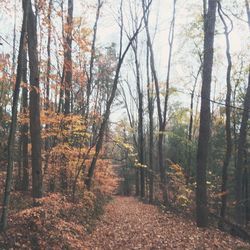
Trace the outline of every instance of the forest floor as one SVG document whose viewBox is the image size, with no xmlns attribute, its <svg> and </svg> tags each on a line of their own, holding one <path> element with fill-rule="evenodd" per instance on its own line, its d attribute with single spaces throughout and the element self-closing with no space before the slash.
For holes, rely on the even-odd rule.
<svg viewBox="0 0 250 250">
<path fill-rule="evenodd" d="M 194 221 L 171 212 L 163 211 L 157 206 L 146 204 L 133 197 L 112 196 L 114 198 L 102 202 L 100 197 L 94 198 L 93 193 L 86 194 L 84 200 L 79 203 L 75 203 L 70 202 L 63 196 L 59 194 L 52 194 L 39 200 L 39 205 L 34 208 L 28 198 L 30 195 L 24 196 L 17 195 L 11 200 L 17 202 L 12 206 L 17 207 L 17 203 L 23 204 L 18 211 L 11 210 L 8 229 L 5 234 L 0 234 L 0 250 L 5 249 L 28 249 L 41 250 L 45 249 L 100 250 L 127 250 L 140 249 L 145 250 L 162 249 L 227 249 L 250 250 L 250 244 L 214 228 L 202 229 L 197 228 Z"/>
<path fill-rule="evenodd" d="M 244 242 L 227 234 L 213 228 L 205 229 L 200 229 L 196 227 L 195 223 L 188 219 L 176 215 L 170 212 L 163 212 L 155 206 L 143 203 L 132 197 L 124 197 L 116 196 L 106 207 L 104 213 L 93 232 L 84 239 L 86 249 L 98 249 L 102 250 L 111 249 L 119 250 L 132 249 L 203 249 L 250 249 L 250 244 Z"/>
</svg>

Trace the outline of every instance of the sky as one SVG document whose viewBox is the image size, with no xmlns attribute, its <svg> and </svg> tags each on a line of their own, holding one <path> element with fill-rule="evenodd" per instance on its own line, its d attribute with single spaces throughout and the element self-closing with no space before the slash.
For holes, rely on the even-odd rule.
<svg viewBox="0 0 250 250">
<path fill-rule="evenodd" d="M 190 46 L 193 42 L 192 39 L 184 39 L 183 35 L 190 24 L 199 18 L 202 12 L 202 1 L 188 0 L 177 0 L 176 13 L 176 22 L 173 59 L 170 80 L 170 85 L 176 88 L 189 92 L 193 85 L 193 78 L 189 76 L 192 73 L 196 74 L 198 67 L 197 60 L 190 50 Z M 172 16 L 173 0 L 154 0 L 151 9 L 151 14 L 150 18 L 151 26 L 151 34 L 155 33 L 154 44 L 156 67 L 160 81 L 165 81 L 167 72 L 168 46 L 168 41 L 167 41 L 170 23 Z M 231 52 L 233 59 L 233 63 L 238 64 L 236 55 L 241 53 L 245 54 L 246 60 L 249 60 L 249 45 L 250 43 L 248 25 L 243 20 L 247 21 L 245 10 L 236 5 L 230 0 L 224 0 L 221 5 L 225 7 L 225 12 L 231 17 L 234 23 L 234 28 L 230 35 L 231 48 Z M 223 27 L 217 14 L 215 45 L 215 54 L 214 58 L 215 66 L 213 70 L 214 76 L 212 86 L 212 97 L 214 92 L 224 100 L 226 83 L 226 67 L 225 38 L 223 32 Z M 104 41 L 118 41 L 118 30 L 114 18 L 117 15 L 118 1 L 115 1 L 110 1 L 110 5 L 107 4 L 103 11 L 103 15 L 100 22 L 99 36 L 98 36 L 100 43 Z M 177 102 L 181 102 L 184 107 L 189 107 L 189 103 L 190 95 L 184 95 L 179 93 L 172 96 L 170 100 L 172 103 Z M 131 69 L 125 66 L 122 72 L 131 72 Z M 139 34 L 143 37 L 141 42 L 145 46 L 145 35 Z M 242 21 L 232 15 L 237 14 Z M 128 61 L 132 56 L 128 55 Z M 200 78 L 199 83 L 202 82 Z"/>
<path fill-rule="evenodd" d="M 170 85 L 176 88 L 189 91 L 194 83 L 190 73 L 196 73 L 198 68 L 198 60 L 192 52 L 193 41 L 199 41 L 199 36 L 187 39 L 183 36 L 192 23 L 199 19 L 202 12 L 202 1 L 192 0 L 177 0 L 176 13 L 176 25 L 175 32 L 174 49 L 171 74 L 170 79 Z M 156 68 L 160 81 L 165 82 L 167 71 L 168 47 L 168 35 L 170 23 L 172 16 L 173 0 L 154 0 L 151 7 L 150 22 L 151 33 L 154 38 L 153 42 L 155 55 Z M 238 1 L 227 0 L 223 0 L 222 5 L 225 9 L 226 13 L 231 17 L 234 23 L 234 28 L 230 36 L 231 40 L 231 52 L 233 56 L 233 63 L 236 63 L 236 54 L 243 53 L 249 61 L 249 53 L 247 49 L 250 43 L 249 34 L 247 23 L 239 19 L 246 20 L 246 15 L 244 9 L 239 8 Z M 117 19 L 119 15 L 119 0 L 105 0 L 102 10 L 99 24 L 97 41 L 98 45 L 104 47 L 108 46 L 113 42 L 119 43 L 119 28 L 117 24 Z M 225 40 L 222 27 L 218 17 L 217 18 L 215 44 L 215 59 L 214 76 L 213 80 L 216 81 L 216 93 L 223 96 L 225 92 L 226 57 L 225 56 Z M 9 8 L 0 8 L 0 19 L 1 29 L 0 34 L 8 41 L 10 45 L 5 43 L 0 48 L 0 52 L 11 51 L 13 32 L 14 17 L 13 10 L 14 3 L 16 3 L 17 15 L 17 29 L 20 30 L 22 14 L 20 10 L 21 0 L 11 0 L 12 4 L 4 5 Z M 84 17 L 88 26 L 92 28 L 95 15 L 95 0 L 74 0 L 74 15 Z M 132 70 L 130 65 L 133 60 L 131 53 L 129 53 L 124 64 L 122 71 L 123 77 L 128 77 L 135 90 L 135 85 Z M 129 0 L 124 0 L 124 17 L 127 31 L 131 26 L 131 18 L 129 12 Z M 180 102 L 185 106 L 189 106 L 189 95 L 176 94 L 171 97 L 171 102 Z M 140 39 L 141 47 L 145 46 L 145 32 L 143 29 L 140 34 Z M 145 63 L 142 63 L 142 76 L 145 80 Z M 141 57 L 145 56 L 145 50 L 142 49 L 140 53 Z M 240 19 L 234 18 L 231 12 L 238 15 Z M 137 1 L 131 0 L 132 5 Z M 139 2 L 137 9 L 141 7 Z M 113 114 L 116 120 L 117 114 Z M 120 111 L 117 113 L 124 115 Z M 214 88 L 215 83 L 211 84 Z"/>
</svg>

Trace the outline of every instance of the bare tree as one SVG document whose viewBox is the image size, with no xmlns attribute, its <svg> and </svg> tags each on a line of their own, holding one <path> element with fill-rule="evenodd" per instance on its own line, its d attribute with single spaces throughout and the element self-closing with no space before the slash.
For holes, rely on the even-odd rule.
<svg viewBox="0 0 250 250">
<path fill-rule="evenodd" d="M 72 39 L 73 23 L 73 0 L 68 0 L 68 13 L 67 18 L 66 35 L 65 52 L 64 58 L 65 84 L 64 83 L 65 89 L 65 99 L 64 112 L 67 116 L 70 112 L 71 92 L 72 82 L 72 43 L 73 37 Z"/>
<path fill-rule="evenodd" d="M 29 58 L 30 80 L 30 85 L 31 89 L 30 94 L 30 103 L 29 107 L 30 115 L 30 129 L 32 152 L 31 150 L 32 170 L 32 192 L 33 198 L 41 198 L 43 194 L 42 185 L 42 173 L 41 150 L 41 132 L 40 109 L 40 86 L 39 65 L 38 61 L 37 38 L 37 19 L 32 9 L 31 0 L 28 0 L 29 4 L 28 11 L 28 20 L 27 24 L 28 38 L 28 50 Z"/>
<path fill-rule="evenodd" d="M 133 52 L 134 56 L 134 64 L 135 70 L 134 72 L 136 80 L 136 85 L 138 101 L 138 106 L 137 104 L 138 112 L 138 123 L 137 127 L 138 135 L 138 148 L 137 146 L 138 155 L 140 166 L 140 196 L 143 198 L 145 195 L 145 171 L 143 166 L 144 164 L 144 123 L 143 114 L 144 116 L 143 107 L 143 87 L 141 82 L 140 65 L 138 53 L 139 48 L 138 47 L 138 35 L 134 40 L 131 47 L 132 47 Z M 137 12 L 134 17 L 133 12 L 131 6 L 130 7 L 131 18 L 133 19 L 134 28 L 135 30 L 138 25 L 138 19 Z M 138 179 L 137 175 L 135 179 Z"/>
<path fill-rule="evenodd" d="M 135 121 L 134 117 L 132 113 L 129 109 L 129 107 L 125 92 L 124 88 L 121 83 L 121 96 L 122 96 L 125 107 L 129 121 L 130 126 L 132 130 L 135 131 Z M 140 175 L 139 170 L 137 167 L 135 170 L 135 195 L 138 196 L 140 195 Z M 136 103 L 136 101 L 132 93 L 131 87 L 128 81 L 126 81 L 130 96 L 134 103 Z M 133 131 L 133 138 L 133 142 L 138 153 L 138 144 L 136 134 Z"/>
<path fill-rule="evenodd" d="M 154 162 L 154 122 L 153 118 L 154 110 L 154 104 L 153 89 L 151 86 L 150 70 L 149 63 L 149 47 L 147 43 L 146 63 L 147 71 L 147 96 L 148 104 L 147 102 L 148 107 L 149 123 L 149 168 L 150 166 L 149 175 L 149 202 L 152 203 L 154 199 L 154 169 L 155 171 Z"/>
<path fill-rule="evenodd" d="M 188 138 L 189 143 L 188 148 L 188 161 L 186 171 L 186 182 L 188 185 L 190 178 L 191 172 L 192 154 L 191 148 L 192 146 L 193 136 L 193 132 L 194 114 L 194 98 L 197 85 L 199 77 L 200 74 L 202 69 L 202 65 L 201 64 L 196 75 L 192 76 L 194 77 L 194 84 L 191 92 L 190 105 L 190 117 L 189 121 Z"/>
<path fill-rule="evenodd" d="M 52 5 L 52 0 L 49 0 L 49 4 L 47 17 L 48 21 L 48 28 L 47 47 L 47 58 L 48 56 L 47 63 L 46 82 L 46 87 L 45 110 L 47 110 L 48 111 L 50 107 L 50 86 L 51 68 L 51 36 L 52 28 L 51 15 L 53 4 Z M 48 165 L 48 161 L 49 153 L 48 155 L 49 147 L 49 138 L 46 138 L 45 141 L 45 151 L 46 155 L 45 158 L 45 170 L 47 169 Z M 46 123 L 46 132 L 49 128 L 49 127 Z"/>
<path fill-rule="evenodd" d="M 21 127 L 21 139 L 22 159 L 22 167 L 23 171 L 22 182 L 22 190 L 27 191 L 29 187 L 29 172 L 28 151 L 28 134 L 29 128 L 28 123 L 24 123 Z M 26 47 L 24 51 L 23 60 L 23 67 L 22 78 L 24 85 L 22 89 L 22 112 L 26 117 L 28 114 L 28 87 L 27 70 L 28 72 L 27 65 L 27 40 L 26 42 Z"/>
<path fill-rule="evenodd" d="M 86 120 L 87 121 L 89 113 L 90 103 L 90 98 L 93 85 L 93 76 L 94 64 L 96 53 L 96 41 L 98 28 L 98 24 L 100 16 L 100 12 L 103 5 L 103 1 L 101 0 L 97 0 L 97 5 L 95 21 L 93 28 L 93 35 L 91 47 L 91 52 L 89 66 L 89 71 L 86 71 L 87 81 L 86 101 L 86 103 L 84 108 L 84 112 Z"/>
<path fill-rule="evenodd" d="M 64 0 L 62 0 L 60 5 L 61 9 L 61 16 L 62 34 L 63 44 L 64 56 L 64 60 L 62 72 L 60 75 L 61 79 L 60 84 L 59 96 L 58 111 L 57 111 L 58 113 L 63 112 L 64 108 L 64 91 L 65 87 L 64 84 L 65 72 L 66 56 L 65 57 L 66 49 L 65 35 L 64 18 Z M 58 62 L 58 66 L 59 68 L 59 64 Z"/>
<path fill-rule="evenodd" d="M 206 227 L 208 224 L 207 196 L 206 172 L 208 155 L 210 133 L 210 126 L 211 122 L 210 105 L 211 80 L 212 76 L 213 56 L 214 36 L 215 28 L 216 14 L 217 0 L 209 0 L 208 5 L 208 10 L 205 16 L 205 27 L 204 48 L 202 78 L 201 102 L 200 119 L 200 123 L 198 143 L 197 158 L 196 181 L 197 185 L 196 190 L 196 218 L 197 226 L 202 227 Z"/>
<path fill-rule="evenodd" d="M 246 203 L 244 200 L 244 196 L 243 192 L 244 188 L 243 183 L 244 172 L 245 165 L 244 160 L 244 156 L 246 148 L 247 136 L 247 129 L 249 116 L 250 104 L 250 70 L 249 68 L 248 77 L 248 84 L 243 106 L 244 110 L 243 111 L 240 129 L 240 132 L 238 142 L 238 151 L 236 169 L 236 184 L 235 188 L 236 202 L 236 222 L 240 224 L 243 224 L 246 220 L 246 215 L 245 211 L 246 207 Z M 249 29 L 250 29 L 250 10 L 248 0 L 245 0 L 245 4 L 247 13 Z"/>
<path fill-rule="evenodd" d="M 118 56 L 118 60 L 114 78 L 113 83 L 112 89 L 108 100 L 106 104 L 106 108 L 102 118 L 102 122 L 99 130 L 97 142 L 95 148 L 95 152 L 92 160 L 87 175 L 86 182 L 85 182 L 88 189 L 90 189 L 91 188 L 92 178 L 94 174 L 95 169 L 97 160 L 102 147 L 103 140 L 107 124 L 111 110 L 111 107 L 113 103 L 115 96 L 119 80 L 120 71 L 125 58 L 134 40 L 137 36 L 140 30 L 141 30 L 143 18 L 142 18 L 133 34 L 130 38 L 126 47 L 123 50 L 123 34 L 124 30 L 123 15 L 122 1 L 121 0 L 120 13 L 121 11 L 120 36 L 120 42 L 119 47 L 120 45 Z M 146 7 L 146 11 L 147 11 L 150 4 Z"/>
<path fill-rule="evenodd" d="M 167 182 L 165 170 L 164 161 L 163 143 L 164 135 L 167 119 L 168 102 L 169 96 L 169 87 L 171 68 L 172 57 L 174 37 L 175 26 L 176 6 L 176 0 L 173 1 L 173 11 L 172 20 L 170 26 L 168 41 L 169 45 L 168 65 L 167 72 L 167 77 L 165 90 L 164 97 L 164 105 L 162 109 L 160 94 L 159 82 L 155 65 L 155 58 L 154 54 L 152 41 L 151 36 L 149 30 L 148 18 L 145 14 L 146 1 L 142 0 L 142 6 L 144 14 L 144 21 L 146 32 L 147 38 L 147 42 L 150 54 L 150 64 L 153 77 L 155 85 L 156 95 L 156 99 L 158 114 L 159 131 L 158 142 L 158 156 L 160 172 L 161 182 L 161 187 L 163 194 L 163 199 L 166 206 L 168 202 L 167 187 Z"/>
<path fill-rule="evenodd" d="M 6 229 L 7 225 L 8 212 L 9 208 L 10 196 L 13 174 L 13 165 L 14 147 L 16 130 L 17 122 L 18 102 L 19 98 L 20 86 L 22 78 L 22 69 L 23 61 L 24 47 L 27 24 L 28 0 L 23 0 L 23 17 L 21 34 L 19 48 L 17 67 L 17 72 L 15 86 L 13 94 L 12 113 L 10 129 L 8 141 L 8 159 L 7 174 L 6 178 L 4 195 L 2 215 L 1 218 L 0 230 L 3 231 Z"/>
<path fill-rule="evenodd" d="M 232 151 L 232 146 L 231 125 L 231 95 L 232 91 L 231 84 L 231 75 L 232 63 L 230 49 L 230 44 L 229 35 L 232 30 L 233 26 L 231 19 L 227 16 L 223 10 L 220 2 L 218 2 L 218 11 L 219 15 L 224 27 L 224 31 L 226 43 L 226 53 L 228 65 L 227 68 L 227 72 L 226 81 L 227 85 L 226 102 L 226 141 L 227 143 L 226 148 L 226 152 L 223 164 L 222 171 L 222 180 L 221 193 L 222 191 L 221 204 L 222 202 L 221 208 L 220 215 L 223 220 L 225 217 L 226 210 L 227 204 L 227 193 L 228 171 L 228 167 L 230 162 Z M 224 16 L 230 21 L 231 27 L 230 29 L 229 29 L 225 19 Z"/>
</svg>

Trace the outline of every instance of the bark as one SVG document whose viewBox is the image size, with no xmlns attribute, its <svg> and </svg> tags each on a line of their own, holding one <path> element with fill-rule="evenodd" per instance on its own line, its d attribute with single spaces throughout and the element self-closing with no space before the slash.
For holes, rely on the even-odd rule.
<svg viewBox="0 0 250 250">
<path fill-rule="evenodd" d="M 245 0 L 246 12 L 247 12 L 248 24 L 250 30 L 250 12 L 249 1 L 247 0 Z"/>
<path fill-rule="evenodd" d="M 68 0 L 68 6 L 67 25 L 66 39 L 65 50 L 64 66 L 65 74 L 65 99 L 64 112 L 67 116 L 70 112 L 70 102 L 71 98 L 72 78 L 72 43 L 73 19 L 73 0 Z"/>
<path fill-rule="evenodd" d="M 52 26 L 51 19 L 52 4 L 52 0 L 49 0 L 48 14 L 47 19 L 48 17 L 48 29 L 47 48 L 47 57 L 48 55 L 47 64 L 46 89 L 46 93 L 45 110 L 47 110 L 48 111 L 50 107 L 50 83 L 51 65 L 51 30 Z M 50 145 L 50 140 L 51 139 L 47 138 L 45 140 L 45 155 L 45 171 L 46 171 L 48 167 L 49 149 Z M 46 123 L 46 125 L 45 130 L 48 131 L 49 127 Z"/>
<path fill-rule="evenodd" d="M 66 29 L 64 26 L 64 31 L 66 36 L 65 40 L 64 49 L 64 58 L 63 75 L 62 79 L 63 83 L 65 96 L 64 103 L 64 114 L 69 116 L 70 112 L 71 101 L 72 79 L 72 43 L 73 39 L 72 35 L 73 29 L 73 0 L 68 0 L 67 18 L 66 27 Z M 62 191 L 67 191 L 68 187 L 68 181 L 67 164 L 67 160 L 64 154 L 62 156 L 62 165 L 60 175 L 61 179 L 61 183 L 60 183 Z M 67 140 L 67 138 L 64 138 L 65 143 Z M 62 89 L 60 90 L 61 94 L 60 95 L 62 94 Z"/>
<path fill-rule="evenodd" d="M 238 142 L 238 146 L 237 165 L 235 174 L 236 182 L 235 192 L 236 198 L 236 222 L 242 225 L 245 221 L 244 207 L 245 205 L 243 201 L 243 183 L 244 161 L 244 155 L 246 148 L 247 132 L 247 128 L 249 116 L 250 104 L 250 72 L 249 70 L 248 81 L 248 85 L 246 94 L 244 102 L 244 110 L 242 115 L 242 119 L 240 128 L 240 132 Z"/>
<path fill-rule="evenodd" d="M 132 48 L 134 53 L 135 61 L 136 77 L 136 81 L 138 100 L 138 149 L 139 163 L 144 166 L 144 142 L 143 123 L 143 91 L 141 86 L 140 71 L 140 66 L 138 58 L 138 41 L 136 38 L 133 44 L 132 43 Z M 143 167 L 140 167 L 140 196 L 143 198 L 145 195 L 145 172 Z"/>
<path fill-rule="evenodd" d="M 153 159 L 154 149 L 154 144 L 153 140 L 154 134 L 153 130 L 154 128 L 154 123 L 153 119 L 154 107 L 153 91 L 150 85 L 151 81 L 150 80 L 149 59 L 149 49 L 147 44 L 147 56 L 146 60 L 147 68 L 147 93 L 148 103 L 149 123 L 149 162 L 150 170 L 149 179 L 150 177 L 149 184 L 149 202 L 152 203 L 153 203 L 154 197 L 154 163 Z"/>
<path fill-rule="evenodd" d="M 31 144 L 32 148 L 31 152 L 32 170 L 32 194 L 33 198 L 41 198 L 43 194 L 42 189 L 42 173 L 41 150 L 41 132 L 40 109 L 40 92 L 39 65 L 38 61 L 37 38 L 37 24 L 36 17 L 32 9 L 31 1 L 29 0 L 28 15 L 27 29 L 28 33 L 28 51 L 29 57 L 30 79 L 30 85 L 31 89 L 30 94 L 30 126 Z"/>
<path fill-rule="evenodd" d="M 28 155 L 28 132 L 29 128 L 28 123 L 26 123 L 22 125 L 21 129 L 22 157 L 22 166 L 23 170 L 22 183 L 22 190 L 24 191 L 28 191 L 29 187 L 29 174 Z M 27 83 L 28 85 L 27 72 L 27 47 L 24 52 L 23 59 L 23 69 L 22 76 L 23 82 L 25 85 L 22 90 L 22 112 L 25 117 L 28 115 L 28 88 Z"/>
<path fill-rule="evenodd" d="M 208 9 L 205 20 L 204 54 L 203 64 L 202 81 L 201 99 L 200 122 L 199 134 L 198 143 L 197 158 L 196 181 L 197 185 L 196 190 L 196 222 L 198 227 L 207 227 L 208 223 L 207 195 L 206 171 L 208 155 L 210 134 L 211 115 L 210 110 L 210 102 L 211 82 L 212 74 L 213 56 L 214 36 L 215 28 L 216 12 L 217 0 L 209 0 Z"/>
<path fill-rule="evenodd" d="M 221 209 L 220 214 L 221 218 L 225 218 L 227 203 L 227 193 L 228 173 L 228 169 L 231 157 L 232 151 L 232 145 L 231 124 L 231 95 L 232 91 L 231 84 L 231 75 L 232 63 L 230 51 L 230 44 L 229 35 L 231 31 L 228 28 L 228 26 L 223 15 L 231 21 L 224 13 L 222 10 L 220 1 L 219 3 L 218 1 L 218 10 L 221 21 L 223 22 L 225 38 L 226 42 L 226 49 L 227 63 L 228 61 L 226 80 L 227 85 L 226 102 L 226 152 L 223 164 L 222 171 L 222 182 L 221 191 L 222 195 L 221 200 Z"/>
<path fill-rule="evenodd" d="M 245 179 L 245 206 L 246 226 L 249 223 L 250 219 L 250 191 L 249 193 L 250 185 L 250 174 L 249 169 L 245 168 L 245 175 L 244 173 Z"/>
<path fill-rule="evenodd" d="M 13 50 L 12 65 L 12 75 L 14 75 L 16 66 L 16 13 L 17 15 L 16 11 L 17 13 L 16 8 L 16 2 L 15 0 L 14 9 L 14 20 L 13 35 Z"/>
<path fill-rule="evenodd" d="M 19 97 L 20 87 L 22 76 L 22 72 L 23 54 L 25 37 L 27 24 L 27 0 L 23 2 L 23 17 L 21 34 L 19 48 L 18 59 L 17 72 L 15 86 L 13 94 L 12 113 L 8 143 L 8 158 L 7 173 L 5 185 L 3 204 L 2 214 L 1 219 L 0 230 L 3 231 L 6 229 L 7 225 L 8 212 L 9 208 L 10 196 L 11 189 L 13 176 L 13 166 L 14 148 L 16 129 L 17 123 L 18 101 Z"/>
<path fill-rule="evenodd" d="M 63 101 L 64 93 L 64 87 L 65 69 L 65 50 L 66 52 L 65 44 L 64 44 L 64 48 L 63 46 L 64 52 L 64 62 L 61 77 L 60 88 L 59 92 L 59 96 L 58 111 L 57 111 L 58 113 L 63 112 L 64 108 L 64 99 Z M 61 6 L 61 11 L 62 15 L 61 16 L 62 34 L 63 43 L 66 43 L 65 42 L 65 36 L 64 27 L 64 17 L 63 13 L 64 9 L 64 0 L 62 0 L 61 3 L 60 8 Z M 58 65 L 59 67 L 59 62 Z M 57 58 L 58 60 L 58 57 Z"/>
<path fill-rule="evenodd" d="M 245 176 L 246 180 L 245 187 L 245 198 L 246 204 L 245 202 L 246 218 L 246 225 L 250 220 L 250 191 L 249 193 L 250 185 L 250 173 L 248 169 L 246 167 L 245 172 L 246 170 Z M 250 12 L 249 1 L 247 0 L 245 0 L 247 16 L 248 20 L 248 25 L 250 30 Z M 249 71 L 249 82 L 250 80 L 250 69 Z"/>
<path fill-rule="evenodd" d="M 17 162 L 17 173 L 15 179 L 15 190 L 19 191 L 21 190 L 21 186 L 22 172 L 22 157 L 19 157 L 18 161 Z M 18 155 L 22 156 L 22 144 L 21 139 L 22 139 L 20 135 L 19 137 L 18 144 Z M 21 113 L 21 108 L 20 111 Z"/>
<path fill-rule="evenodd" d="M 237 223 L 242 224 L 246 221 L 244 210 L 245 208 L 245 202 L 243 202 L 244 197 L 243 190 L 243 181 L 244 175 L 243 177 L 244 167 L 244 154 L 246 149 L 247 133 L 247 128 L 249 116 L 250 104 L 250 71 L 249 69 L 248 78 L 248 85 L 247 90 L 244 101 L 242 119 L 240 128 L 240 132 L 238 142 L 238 151 L 236 169 L 235 173 L 236 183 L 235 189 L 236 201 L 236 209 L 235 213 Z M 245 0 L 246 9 L 248 20 L 248 24 L 250 29 L 250 12 L 248 0 Z"/>
</svg>

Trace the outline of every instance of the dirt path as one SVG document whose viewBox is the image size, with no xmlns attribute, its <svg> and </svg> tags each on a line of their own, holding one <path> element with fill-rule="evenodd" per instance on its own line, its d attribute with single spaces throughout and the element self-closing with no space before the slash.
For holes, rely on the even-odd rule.
<svg viewBox="0 0 250 250">
<path fill-rule="evenodd" d="M 131 197 L 115 197 L 113 201 L 109 204 L 107 206 L 104 214 L 96 228 L 85 240 L 85 242 L 87 249 L 112 249 L 116 250 L 141 249 L 224 249 L 250 249 L 250 246 L 243 242 L 226 234 L 214 229 L 203 230 L 199 229 L 190 221 L 179 217 L 171 213 L 161 213 L 157 207 L 142 203 Z"/>
</svg>

